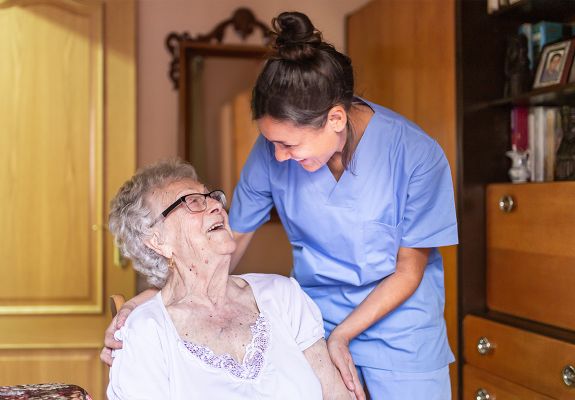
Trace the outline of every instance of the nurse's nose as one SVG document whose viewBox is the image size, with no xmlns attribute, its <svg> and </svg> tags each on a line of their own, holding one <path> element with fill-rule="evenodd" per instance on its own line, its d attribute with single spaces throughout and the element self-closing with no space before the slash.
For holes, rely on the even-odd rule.
<svg viewBox="0 0 575 400">
<path fill-rule="evenodd" d="M 281 162 L 289 160 L 291 157 L 289 153 L 286 149 L 281 149 L 280 146 L 276 145 L 275 148 L 275 157 L 277 161 Z"/>
</svg>

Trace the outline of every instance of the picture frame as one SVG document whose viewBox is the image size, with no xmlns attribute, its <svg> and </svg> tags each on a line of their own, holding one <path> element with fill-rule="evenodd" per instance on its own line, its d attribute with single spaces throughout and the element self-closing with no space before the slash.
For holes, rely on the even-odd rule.
<svg viewBox="0 0 575 400">
<path fill-rule="evenodd" d="M 570 72 L 573 62 L 573 56 L 575 49 L 575 38 L 547 44 L 542 50 L 538 64 L 533 85 L 533 89 L 566 84 L 570 76 Z"/>
<path fill-rule="evenodd" d="M 570 70 L 569 75 L 567 82 L 568 83 L 575 83 L 575 62 L 574 62 L 572 62 L 571 67 L 568 69 Z M 575 61 L 575 55 L 574 56 L 574 61 Z M 575 51 L 573 52 L 575 53 Z"/>
</svg>

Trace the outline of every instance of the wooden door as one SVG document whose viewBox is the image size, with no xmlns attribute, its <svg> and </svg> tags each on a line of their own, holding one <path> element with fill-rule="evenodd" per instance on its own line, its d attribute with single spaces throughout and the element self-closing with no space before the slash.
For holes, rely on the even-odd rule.
<svg viewBox="0 0 575 400">
<path fill-rule="evenodd" d="M 444 150 L 451 167 L 452 177 L 455 181 L 456 143 L 455 38 L 455 0 L 372 0 L 347 18 L 347 34 L 346 39 L 347 51 L 353 62 L 356 78 L 356 94 L 400 113 L 420 126 L 424 131 L 437 140 Z M 440 249 L 444 260 L 446 296 L 445 315 L 450 345 L 453 352 L 457 354 L 458 329 L 457 316 L 457 264 L 456 245 Z M 457 377 L 455 364 L 451 364 L 452 392 L 457 394 Z"/>
<path fill-rule="evenodd" d="M 76 384 L 88 390 L 95 399 L 103 399 L 108 370 L 98 361 L 104 330 L 110 319 L 106 296 L 117 291 L 132 296 L 135 284 L 132 269 L 114 265 L 112 240 L 105 227 L 109 200 L 121 183 L 133 173 L 135 165 L 135 109 L 134 2 L 95 0 L 0 0 L 0 261 L 0 385 L 49 382 L 63 382 Z"/>
</svg>

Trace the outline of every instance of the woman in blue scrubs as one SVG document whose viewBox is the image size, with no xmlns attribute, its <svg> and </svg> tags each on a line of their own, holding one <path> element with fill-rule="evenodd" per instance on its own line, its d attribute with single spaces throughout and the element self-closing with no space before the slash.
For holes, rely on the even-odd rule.
<svg viewBox="0 0 575 400">
<path fill-rule="evenodd" d="M 353 72 L 350 59 L 322 40 L 321 35 L 303 13 L 281 13 L 274 21 L 275 35 L 274 50 L 259 77 L 253 91 L 252 106 L 253 116 L 261 133 L 251 152 L 233 196 L 229 220 L 239 245 L 232 264 L 237 264 L 255 231 L 269 219 L 271 207 L 276 208 L 293 248 L 293 276 L 322 310 L 330 354 L 350 390 L 363 399 L 362 382 L 366 384 L 372 399 L 398 400 L 451 399 L 448 365 L 455 360 L 448 344 L 443 314 L 445 298 L 442 258 L 436 247 L 457 244 L 457 229 L 451 176 L 448 163 L 440 146 L 417 126 L 396 113 L 354 95 Z"/>
</svg>

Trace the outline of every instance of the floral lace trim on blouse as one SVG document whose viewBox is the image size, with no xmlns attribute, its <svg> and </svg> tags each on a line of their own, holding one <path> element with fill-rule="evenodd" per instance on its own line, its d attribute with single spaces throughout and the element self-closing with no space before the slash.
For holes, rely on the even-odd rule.
<svg viewBox="0 0 575 400">
<path fill-rule="evenodd" d="M 247 347 L 242 364 L 240 364 L 228 353 L 217 355 L 207 347 L 189 342 L 183 341 L 186 348 L 195 356 L 209 366 L 225 370 L 232 375 L 241 379 L 252 380 L 258 377 L 264 365 L 264 355 L 269 347 L 270 339 L 270 328 L 269 323 L 261 313 L 255 322 L 250 328 L 252 335 L 252 341 Z"/>
</svg>

